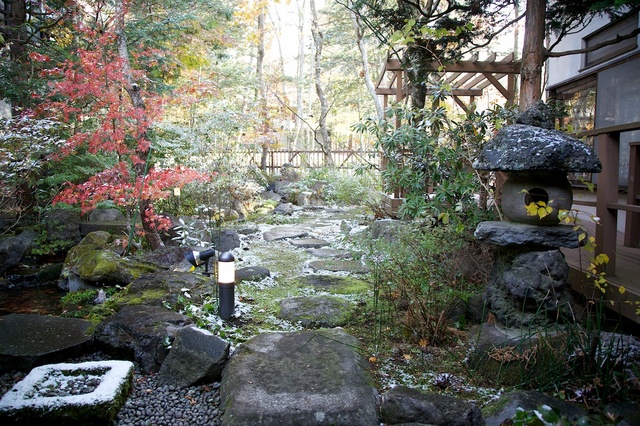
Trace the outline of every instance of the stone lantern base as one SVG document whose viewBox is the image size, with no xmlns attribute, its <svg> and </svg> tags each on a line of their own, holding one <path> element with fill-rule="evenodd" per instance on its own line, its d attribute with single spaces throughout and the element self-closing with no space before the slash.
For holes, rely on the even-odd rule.
<svg viewBox="0 0 640 426">
<path fill-rule="evenodd" d="M 572 299 L 566 281 L 570 270 L 559 247 L 577 248 L 580 244 L 577 232 L 570 226 L 561 225 L 549 227 L 506 222 L 481 222 L 477 228 L 474 236 L 480 241 L 499 246 L 493 270 L 485 295 L 485 302 L 500 323 L 509 327 L 528 327 L 556 322 L 560 318 L 570 316 Z"/>
</svg>

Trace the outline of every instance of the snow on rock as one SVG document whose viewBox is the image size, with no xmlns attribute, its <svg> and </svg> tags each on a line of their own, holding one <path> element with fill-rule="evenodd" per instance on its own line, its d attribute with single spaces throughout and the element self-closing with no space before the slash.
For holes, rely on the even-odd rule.
<svg viewBox="0 0 640 426">
<path fill-rule="evenodd" d="M 111 424 L 118 411 L 124 403 L 132 387 L 134 364 L 128 361 L 99 361 L 74 364 L 69 363 L 51 364 L 35 368 L 21 381 L 14 386 L 0 401 L 0 424 L 58 424 L 73 425 L 90 424 L 94 425 Z"/>
</svg>

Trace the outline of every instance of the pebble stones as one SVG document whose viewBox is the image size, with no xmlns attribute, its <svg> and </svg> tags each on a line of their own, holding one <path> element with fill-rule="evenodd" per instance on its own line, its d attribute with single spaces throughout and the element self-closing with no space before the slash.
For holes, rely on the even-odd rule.
<svg viewBox="0 0 640 426">
<path fill-rule="evenodd" d="M 142 376 L 136 373 L 134 390 L 117 416 L 117 425 L 124 426 L 146 424 L 159 426 L 166 425 L 176 426 L 209 425 L 220 425 L 220 419 L 222 414 L 219 409 L 220 401 L 219 383 L 215 383 L 180 389 L 170 385 L 166 386 L 159 386 L 156 376 Z"/>
</svg>

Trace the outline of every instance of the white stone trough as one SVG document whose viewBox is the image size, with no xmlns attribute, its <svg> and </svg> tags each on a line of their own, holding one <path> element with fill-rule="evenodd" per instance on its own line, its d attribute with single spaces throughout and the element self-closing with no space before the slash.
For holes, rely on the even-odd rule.
<svg viewBox="0 0 640 426">
<path fill-rule="evenodd" d="M 125 361 L 100 361 L 96 362 L 50 364 L 34 368 L 24 379 L 15 385 L 0 401 L 0 424 L 39 424 L 90 425 L 111 424 L 131 391 L 134 372 L 133 362 Z"/>
</svg>

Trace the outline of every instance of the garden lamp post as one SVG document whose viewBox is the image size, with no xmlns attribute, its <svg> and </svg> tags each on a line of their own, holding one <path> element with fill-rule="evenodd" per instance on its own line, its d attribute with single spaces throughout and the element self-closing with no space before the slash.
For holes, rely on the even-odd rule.
<svg viewBox="0 0 640 426">
<path fill-rule="evenodd" d="M 235 296 L 234 297 L 235 275 L 235 257 L 229 252 L 220 253 L 218 260 L 218 276 L 217 278 L 219 290 L 219 314 L 222 319 L 229 320 L 232 316 L 234 312 Z"/>
</svg>

